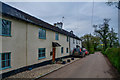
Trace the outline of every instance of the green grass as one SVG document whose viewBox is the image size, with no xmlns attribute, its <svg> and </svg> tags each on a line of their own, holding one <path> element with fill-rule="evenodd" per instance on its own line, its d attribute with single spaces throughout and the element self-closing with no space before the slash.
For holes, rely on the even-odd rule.
<svg viewBox="0 0 120 80">
<path fill-rule="evenodd" d="M 116 67 L 119 72 L 120 72 L 120 48 L 110 48 L 106 49 L 106 51 L 104 53 L 108 58 L 113 65 L 114 66 Z"/>
</svg>

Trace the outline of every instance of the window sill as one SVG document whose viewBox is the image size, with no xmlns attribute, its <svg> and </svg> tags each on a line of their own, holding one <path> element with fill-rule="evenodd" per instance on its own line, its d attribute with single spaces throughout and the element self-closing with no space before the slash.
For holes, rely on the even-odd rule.
<svg viewBox="0 0 120 80">
<path fill-rule="evenodd" d="M 37 59 L 39 60 L 47 58 L 45 57 L 41 57 L 39 58 Z"/>
<path fill-rule="evenodd" d="M 7 37 L 13 37 L 10 35 L 0 35 L 0 36 Z"/>
<path fill-rule="evenodd" d="M 10 66 L 8 67 L 0 68 L 0 70 L 4 70 L 12 67 Z"/>
<path fill-rule="evenodd" d="M 40 38 L 38 39 L 42 39 L 46 40 L 46 38 Z"/>
</svg>

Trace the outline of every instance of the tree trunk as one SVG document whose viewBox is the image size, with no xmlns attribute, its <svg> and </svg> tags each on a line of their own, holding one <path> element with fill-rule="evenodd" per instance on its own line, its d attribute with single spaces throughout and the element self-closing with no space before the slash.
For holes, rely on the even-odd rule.
<svg viewBox="0 0 120 80">
<path fill-rule="evenodd" d="M 112 48 L 112 42 L 110 42 L 110 48 Z"/>
<path fill-rule="evenodd" d="M 119 23 L 120 19 L 120 0 L 119 3 L 118 8 L 119 6 L 118 13 L 118 33 L 119 43 L 120 45 L 120 21 Z"/>
<path fill-rule="evenodd" d="M 104 52 L 107 48 L 107 42 L 105 38 L 104 40 L 104 44 L 105 48 L 104 46 Z"/>
</svg>

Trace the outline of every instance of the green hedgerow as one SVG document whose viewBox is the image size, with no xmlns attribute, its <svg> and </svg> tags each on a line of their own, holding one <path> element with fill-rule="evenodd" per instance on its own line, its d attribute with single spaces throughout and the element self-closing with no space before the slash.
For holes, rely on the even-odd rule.
<svg viewBox="0 0 120 80">
<path fill-rule="evenodd" d="M 110 48 L 106 49 L 106 50 L 104 54 L 107 55 L 108 58 L 113 65 L 114 66 L 118 69 L 119 73 L 120 71 L 120 48 Z"/>
</svg>

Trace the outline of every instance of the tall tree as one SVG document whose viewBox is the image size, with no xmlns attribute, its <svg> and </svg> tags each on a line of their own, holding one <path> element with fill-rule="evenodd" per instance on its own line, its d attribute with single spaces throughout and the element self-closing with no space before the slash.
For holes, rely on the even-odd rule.
<svg viewBox="0 0 120 80">
<path fill-rule="evenodd" d="M 96 26 L 98 27 L 95 29 L 95 31 L 101 39 L 104 45 L 104 50 L 108 49 L 107 48 L 108 41 L 107 41 L 109 30 L 109 26 L 108 22 L 109 24 L 110 19 L 104 19 L 103 22 L 103 24 L 99 25 L 93 25 L 93 27 Z"/>
<path fill-rule="evenodd" d="M 112 1 L 107 2 L 105 3 L 109 6 L 115 6 L 118 10 L 118 21 L 120 21 L 120 0 L 116 0 L 116 3 L 114 0 Z M 120 45 L 120 22 L 118 22 L 118 36 L 119 40 L 118 41 Z"/>
</svg>

